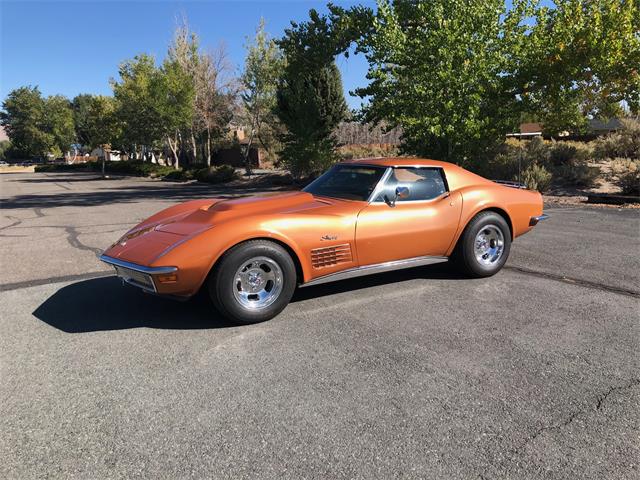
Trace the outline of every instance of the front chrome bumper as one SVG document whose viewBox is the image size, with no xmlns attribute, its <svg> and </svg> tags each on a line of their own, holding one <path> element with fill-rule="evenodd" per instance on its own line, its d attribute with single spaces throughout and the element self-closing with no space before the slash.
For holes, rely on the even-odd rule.
<svg viewBox="0 0 640 480">
<path fill-rule="evenodd" d="M 158 294 L 153 275 L 162 274 L 169 274 L 177 271 L 177 267 L 168 266 L 166 267 L 148 267 L 110 257 L 106 255 L 101 255 L 100 260 L 114 267 L 117 275 L 125 282 L 149 292 Z"/>
<path fill-rule="evenodd" d="M 529 225 L 532 226 L 538 225 L 536 224 L 540 221 L 541 221 L 545 220 L 549 218 L 549 215 L 545 214 L 541 214 L 543 215 L 531 217 Z"/>
</svg>

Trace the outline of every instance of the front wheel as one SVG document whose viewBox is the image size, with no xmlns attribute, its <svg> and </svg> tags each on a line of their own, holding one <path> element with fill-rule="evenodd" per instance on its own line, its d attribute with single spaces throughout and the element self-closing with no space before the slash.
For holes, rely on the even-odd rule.
<svg viewBox="0 0 640 480">
<path fill-rule="evenodd" d="M 281 312 L 287 305 L 293 295 L 297 282 L 295 265 L 289 254 L 279 245 L 270 241 L 254 240 L 236 246 L 223 256 L 209 278 L 209 294 L 216 308 L 229 319 L 239 324 L 249 324 L 269 320 Z"/>
<path fill-rule="evenodd" d="M 506 263 L 510 251 L 511 239 L 511 233 L 508 225 L 502 216 L 494 212 L 487 211 L 479 213 L 468 224 L 460 239 L 456 253 L 458 263 L 467 274 L 473 277 L 486 277 L 496 274 Z"/>
</svg>

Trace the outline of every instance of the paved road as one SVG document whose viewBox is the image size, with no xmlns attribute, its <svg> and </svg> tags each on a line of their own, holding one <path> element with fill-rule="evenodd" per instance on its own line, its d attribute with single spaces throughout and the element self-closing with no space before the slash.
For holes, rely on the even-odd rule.
<svg viewBox="0 0 640 480">
<path fill-rule="evenodd" d="M 0 176 L 2 201 L 0 306 L 0 478 L 156 478 L 544 478 L 637 478 L 640 473 L 640 217 L 637 211 L 566 208 L 548 210 L 553 218 L 516 242 L 507 268 L 489 280 L 464 280 L 442 265 L 299 290 L 286 312 L 268 323 L 236 328 L 213 316 L 203 299 L 181 304 L 145 295 L 105 274 L 95 255 L 132 224 L 171 203 L 190 198 L 225 193 L 208 188 L 135 179 L 93 180 L 70 174 L 6 174 Z"/>
</svg>

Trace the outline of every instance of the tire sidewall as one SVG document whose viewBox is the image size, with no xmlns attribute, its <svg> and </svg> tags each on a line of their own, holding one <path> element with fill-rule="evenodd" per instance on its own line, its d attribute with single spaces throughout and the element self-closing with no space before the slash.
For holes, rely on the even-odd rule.
<svg viewBox="0 0 640 480">
<path fill-rule="evenodd" d="M 288 304 L 297 285 L 297 281 L 295 265 L 291 257 L 285 249 L 273 242 L 257 240 L 246 242 L 235 247 L 225 254 L 215 269 L 209 281 L 209 290 L 211 298 L 221 313 L 234 322 L 242 324 L 250 324 L 268 320 L 279 314 Z M 235 274 L 242 263 L 254 257 L 260 256 L 270 258 L 278 264 L 282 271 L 283 279 L 282 290 L 276 300 L 269 306 L 256 310 L 249 309 L 240 304 L 236 299 L 233 291 Z"/>
<path fill-rule="evenodd" d="M 511 238 L 511 232 L 509 226 L 502 216 L 493 212 L 482 212 L 475 217 L 470 223 L 465 231 L 462 247 L 463 260 L 466 268 L 472 275 L 480 277 L 485 277 L 493 275 L 502 269 L 508 258 L 510 252 Z M 481 264 L 476 258 L 474 248 L 475 239 L 478 233 L 488 225 L 495 225 L 501 230 L 504 240 L 503 252 L 500 258 L 495 264 L 487 265 Z"/>
</svg>

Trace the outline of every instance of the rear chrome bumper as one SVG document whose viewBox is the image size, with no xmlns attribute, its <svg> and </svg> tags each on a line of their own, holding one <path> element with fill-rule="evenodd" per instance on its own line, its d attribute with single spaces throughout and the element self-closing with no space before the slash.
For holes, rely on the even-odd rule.
<svg viewBox="0 0 640 480">
<path fill-rule="evenodd" d="M 168 266 L 166 267 L 148 267 L 110 257 L 105 255 L 101 255 L 100 260 L 114 267 L 117 275 L 125 282 L 149 292 L 154 293 L 158 293 L 156 287 L 153 275 L 162 274 L 168 274 L 178 271 L 177 267 Z"/>
<path fill-rule="evenodd" d="M 529 224 L 530 226 L 534 226 L 537 225 L 538 222 L 541 221 L 545 220 L 549 218 L 549 215 L 545 214 L 541 214 L 543 215 L 531 217 L 530 220 Z"/>
</svg>

